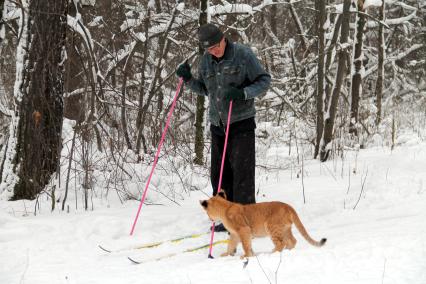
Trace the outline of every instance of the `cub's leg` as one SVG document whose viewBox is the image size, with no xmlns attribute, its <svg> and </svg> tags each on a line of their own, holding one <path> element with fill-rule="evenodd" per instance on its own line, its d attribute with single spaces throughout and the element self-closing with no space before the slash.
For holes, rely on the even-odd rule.
<svg viewBox="0 0 426 284">
<path fill-rule="evenodd" d="M 226 253 L 222 253 L 221 256 L 226 256 L 230 255 L 232 256 L 235 254 L 236 250 L 236 248 L 239 242 L 240 242 L 240 238 L 235 234 L 231 233 L 228 244 L 227 252 Z"/>
<path fill-rule="evenodd" d="M 294 237 L 291 230 L 291 227 L 286 227 L 285 230 L 284 234 L 285 238 L 284 237 L 285 247 L 286 249 L 290 250 L 294 248 L 297 242 L 297 241 Z"/>
<path fill-rule="evenodd" d="M 251 231 L 249 227 L 246 227 L 242 228 L 238 231 L 242 244 L 244 252 L 244 255 L 241 256 L 241 260 L 242 259 L 246 257 L 250 257 L 254 255 L 252 250 L 252 246 L 251 241 L 252 240 Z"/>
<path fill-rule="evenodd" d="M 275 246 L 275 247 L 272 252 L 273 253 L 279 251 L 277 252 L 281 252 L 284 248 L 286 243 L 285 240 L 285 236 L 284 232 L 285 232 L 282 227 L 279 228 L 274 225 L 268 225 L 267 229 L 271 239 Z"/>
</svg>

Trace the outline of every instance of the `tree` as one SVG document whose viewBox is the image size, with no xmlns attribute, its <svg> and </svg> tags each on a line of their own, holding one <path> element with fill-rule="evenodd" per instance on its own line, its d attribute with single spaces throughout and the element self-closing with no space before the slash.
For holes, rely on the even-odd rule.
<svg viewBox="0 0 426 284">
<path fill-rule="evenodd" d="M 376 82 L 375 92 L 376 98 L 376 106 L 377 110 L 376 115 L 376 125 L 380 124 L 381 120 L 382 112 L 382 100 L 383 94 L 384 74 L 384 70 L 385 48 L 384 25 L 380 25 L 378 35 L 379 40 L 378 41 L 378 74 Z M 385 21 L 385 1 L 382 1 L 382 4 L 380 8 L 380 13 L 379 20 L 384 23 Z"/>
<path fill-rule="evenodd" d="M 340 40 L 340 45 L 338 49 L 338 57 L 339 59 L 337 72 L 335 80 L 334 87 L 330 101 L 328 103 L 327 111 L 325 119 L 324 130 L 321 144 L 320 155 L 320 160 L 324 162 L 328 159 L 330 151 L 329 143 L 331 142 L 333 135 L 334 123 L 337 111 L 337 105 L 340 94 L 341 88 L 345 79 L 348 68 L 349 56 L 348 50 L 349 46 L 348 42 L 350 13 L 349 11 L 351 3 L 351 0 L 344 0 L 342 22 Z"/>
<path fill-rule="evenodd" d="M 11 199 L 34 199 L 50 181 L 52 175 L 57 169 L 59 161 L 61 145 L 61 131 L 63 119 L 63 67 L 67 6 L 67 0 L 46 0 L 44 1 L 22 1 L 23 19 L 21 29 L 21 43 L 17 51 L 23 65 L 18 64 L 17 69 L 22 68 L 18 71 L 15 86 L 19 87 L 15 92 L 15 112 L 10 131 L 10 136 L 7 150 L 9 154 L 7 159 L 11 167 L 4 167 L 4 171 L 8 171 L 2 178 L 2 188 L 14 193 Z"/>
<path fill-rule="evenodd" d="M 316 1 L 317 19 L 318 46 L 318 75 L 316 107 L 317 114 L 316 129 L 316 140 L 314 158 L 316 158 L 319 152 L 319 148 L 324 127 L 324 93 L 325 73 L 324 75 L 325 67 L 325 31 L 324 26 L 326 14 L 326 0 Z"/>
<path fill-rule="evenodd" d="M 6 11 L 5 6 L 5 0 L 0 0 L 0 47 L 5 37 L 5 31 L 3 15 L 4 15 Z"/>
<path fill-rule="evenodd" d="M 351 113 L 349 127 L 349 132 L 357 136 L 358 134 L 357 128 L 359 108 L 360 97 L 362 92 L 362 76 L 361 72 L 363 67 L 363 42 L 364 30 L 366 22 L 366 18 L 364 14 L 364 0 L 357 0 L 357 6 L 358 12 L 357 14 L 355 44 L 354 51 L 354 61 L 353 59 L 354 68 L 352 77 L 351 92 Z"/>
<path fill-rule="evenodd" d="M 203 124 L 205 109 L 205 96 L 197 96 L 196 109 L 196 118 L 195 125 L 196 129 L 195 138 L 195 147 L 194 151 L 195 153 L 195 157 L 194 164 L 202 165 L 204 160 L 203 156 L 204 144 L 204 129 Z M 207 18 L 208 0 L 202 0 L 200 4 L 200 8 L 201 12 L 199 18 L 199 26 L 203 25 L 207 23 Z M 199 48 L 199 55 L 201 56 L 204 51 L 200 43 Z"/>
</svg>

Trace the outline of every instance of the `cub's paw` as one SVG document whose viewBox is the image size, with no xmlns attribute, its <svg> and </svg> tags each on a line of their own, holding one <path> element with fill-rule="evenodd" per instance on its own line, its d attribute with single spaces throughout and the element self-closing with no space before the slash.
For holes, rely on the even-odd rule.
<svg viewBox="0 0 426 284">
<path fill-rule="evenodd" d="M 241 256 L 240 255 L 240 259 L 243 259 L 254 256 L 254 254 L 252 253 L 248 254 L 245 254 Z"/>
</svg>

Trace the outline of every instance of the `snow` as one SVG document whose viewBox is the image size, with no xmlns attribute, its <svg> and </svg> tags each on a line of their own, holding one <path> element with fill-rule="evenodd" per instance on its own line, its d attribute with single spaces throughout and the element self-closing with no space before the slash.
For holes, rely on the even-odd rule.
<svg viewBox="0 0 426 284">
<path fill-rule="evenodd" d="M 336 10 L 336 13 L 341 14 L 343 13 L 343 2 L 342 4 L 338 4 L 334 5 L 334 9 Z M 351 5 L 350 8 L 350 12 L 356 12 L 356 7 L 353 6 L 355 5 Z"/>
<path fill-rule="evenodd" d="M 253 13 L 253 7 L 247 4 L 228 4 L 230 3 L 223 5 L 215 5 L 211 6 L 208 8 L 208 12 L 211 16 L 223 14 L 239 13 L 244 14 L 244 13 L 252 15 Z"/>
<path fill-rule="evenodd" d="M 325 22 L 324 23 L 323 27 L 324 31 L 327 31 L 331 26 L 330 18 L 330 14 L 327 13 L 327 17 Z"/>
<path fill-rule="evenodd" d="M 375 7 L 373 6 L 377 7 L 380 7 L 382 4 L 382 0 L 365 0 L 363 7 L 366 8 L 371 7 L 369 6 Z"/>
<path fill-rule="evenodd" d="M 29 49 L 28 29 L 27 22 L 28 24 L 28 19 L 27 15 L 22 15 L 22 10 L 20 10 L 20 18 L 22 19 L 19 26 L 19 32 L 22 36 L 19 43 L 17 47 L 16 57 L 16 78 L 14 86 L 14 95 L 19 103 L 22 99 L 23 94 L 20 88 L 22 84 L 25 61 L 26 50 Z M 22 4 L 24 9 L 29 9 L 29 1 L 23 1 Z"/>
<path fill-rule="evenodd" d="M 155 0 L 149 0 L 148 3 L 148 7 L 151 9 L 155 9 Z"/>
<path fill-rule="evenodd" d="M 94 46 L 92 38 L 90 32 L 82 23 L 81 14 L 78 13 L 75 18 L 69 15 L 67 15 L 67 23 L 70 28 L 74 31 L 78 33 L 82 38 L 84 40 L 87 47 L 89 49 Z"/>
<path fill-rule="evenodd" d="M 182 2 L 178 4 L 176 8 L 177 10 L 181 12 L 184 11 L 185 7 L 185 3 L 183 2 Z"/>
<path fill-rule="evenodd" d="M 385 21 L 385 24 L 389 26 L 396 25 L 401 25 L 407 23 L 415 18 L 416 16 L 417 11 L 415 11 L 410 14 L 406 16 L 398 18 L 390 19 L 387 18 Z M 368 21 L 366 25 L 367 25 L 368 28 L 374 28 L 378 26 L 379 24 L 375 21 Z"/>
<path fill-rule="evenodd" d="M 393 63 L 396 61 L 394 60 L 399 60 L 405 57 L 412 52 L 416 51 L 416 50 L 421 48 L 425 46 L 421 44 L 414 44 L 402 52 L 398 52 L 398 54 L 387 54 L 385 60 L 385 64 L 389 63 Z M 378 66 L 377 65 L 373 65 L 370 69 L 366 70 L 363 76 L 365 76 L 362 78 L 365 78 L 377 70 Z"/>
<path fill-rule="evenodd" d="M 426 144 L 407 132 L 398 139 L 396 148 L 392 151 L 385 147 L 375 147 L 364 150 L 346 151 L 344 157 L 324 163 L 313 160 L 304 160 L 303 181 L 294 174 L 294 167 L 273 171 L 258 170 L 257 177 L 259 190 L 258 201 L 279 200 L 291 204 L 299 214 L 308 231 L 314 239 L 329 238 L 323 248 L 312 247 L 294 230 L 298 242 L 294 250 L 271 254 L 272 244 L 267 238 L 253 240 L 253 246 L 257 256 L 250 259 L 245 269 L 239 256 L 243 252 L 240 245 L 235 257 L 218 257 L 227 247 L 223 244 L 213 247 L 214 259 L 207 259 L 208 249 L 180 254 L 157 261 L 148 260 L 208 243 L 210 235 L 161 245 L 155 248 L 107 253 L 98 248 L 98 243 L 112 250 L 126 249 L 148 243 L 206 231 L 211 224 L 197 201 L 206 198 L 210 191 L 208 186 L 202 191 L 192 191 L 178 205 L 172 202 L 161 205 L 143 205 L 134 236 L 128 236 L 139 201 L 131 201 L 121 204 L 113 199 L 94 199 L 94 210 L 85 212 L 71 207 L 69 213 L 56 210 L 52 212 L 48 211 L 49 200 L 39 200 L 41 206 L 34 217 L 34 201 L 0 201 L 0 283 L 240 283 L 397 283 L 426 284 Z M 289 161 L 288 148 L 278 145 L 267 150 L 265 156 L 268 161 Z M 147 262 L 134 266 L 127 260 L 127 255 Z M 215 240 L 226 239 L 226 233 L 215 233 Z M 63 130 L 72 136 L 71 125 L 66 124 Z M 194 182 L 208 184 L 207 178 L 200 178 Z M 306 204 L 303 204 L 302 185 L 306 195 Z M 274 129 L 265 125 L 269 131 Z M 148 196 L 156 194 L 151 191 Z"/>
<path fill-rule="evenodd" d="M 94 27 L 99 26 L 101 25 L 103 21 L 103 17 L 101 16 L 97 16 L 87 25 L 90 27 Z"/>
<path fill-rule="evenodd" d="M 83 5 L 91 6 L 95 6 L 96 2 L 96 0 L 79 0 L 82 5 L 85 6 Z"/>
<path fill-rule="evenodd" d="M 3 11 L 2 13 L 3 19 L 5 22 L 15 20 L 21 17 L 21 11 L 20 9 L 16 9 L 16 4 L 8 0 L 5 0 L 3 4 Z"/>
<path fill-rule="evenodd" d="M 6 36 L 5 31 L 5 27 L 6 26 L 2 25 L 0 27 L 0 44 L 5 38 L 5 34 Z"/>
</svg>

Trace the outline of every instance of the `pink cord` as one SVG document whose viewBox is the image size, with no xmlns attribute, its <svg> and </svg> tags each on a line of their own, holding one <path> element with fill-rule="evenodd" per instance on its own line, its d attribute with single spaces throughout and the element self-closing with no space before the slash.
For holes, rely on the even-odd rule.
<svg viewBox="0 0 426 284">
<path fill-rule="evenodd" d="M 159 154 L 161 150 L 170 122 L 171 117 L 175 107 L 176 106 L 177 98 L 180 92 L 183 83 L 183 79 L 181 78 L 180 77 L 179 82 L 177 88 L 176 93 L 174 97 L 172 105 L 169 111 L 165 127 L 163 131 L 162 135 L 156 154 L 152 168 L 143 193 L 136 216 L 131 229 L 130 235 L 134 235 L 133 234 L 141 209 L 143 204 L 146 197 L 147 192 L 153 173 L 155 168 L 158 161 Z"/>
<path fill-rule="evenodd" d="M 220 171 L 219 181 L 218 188 L 217 192 L 219 193 L 221 190 L 221 186 L 223 171 L 225 158 L 227 145 L 229 130 L 231 116 L 232 108 L 232 101 L 230 101 L 228 114 L 226 131 L 225 136 L 224 146 Z M 211 237 L 208 257 L 213 259 L 212 255 L 212 252 L 214 236 L 214 232 L 215 222 L 213 221 L 211 229 Z"/>
</svg>

